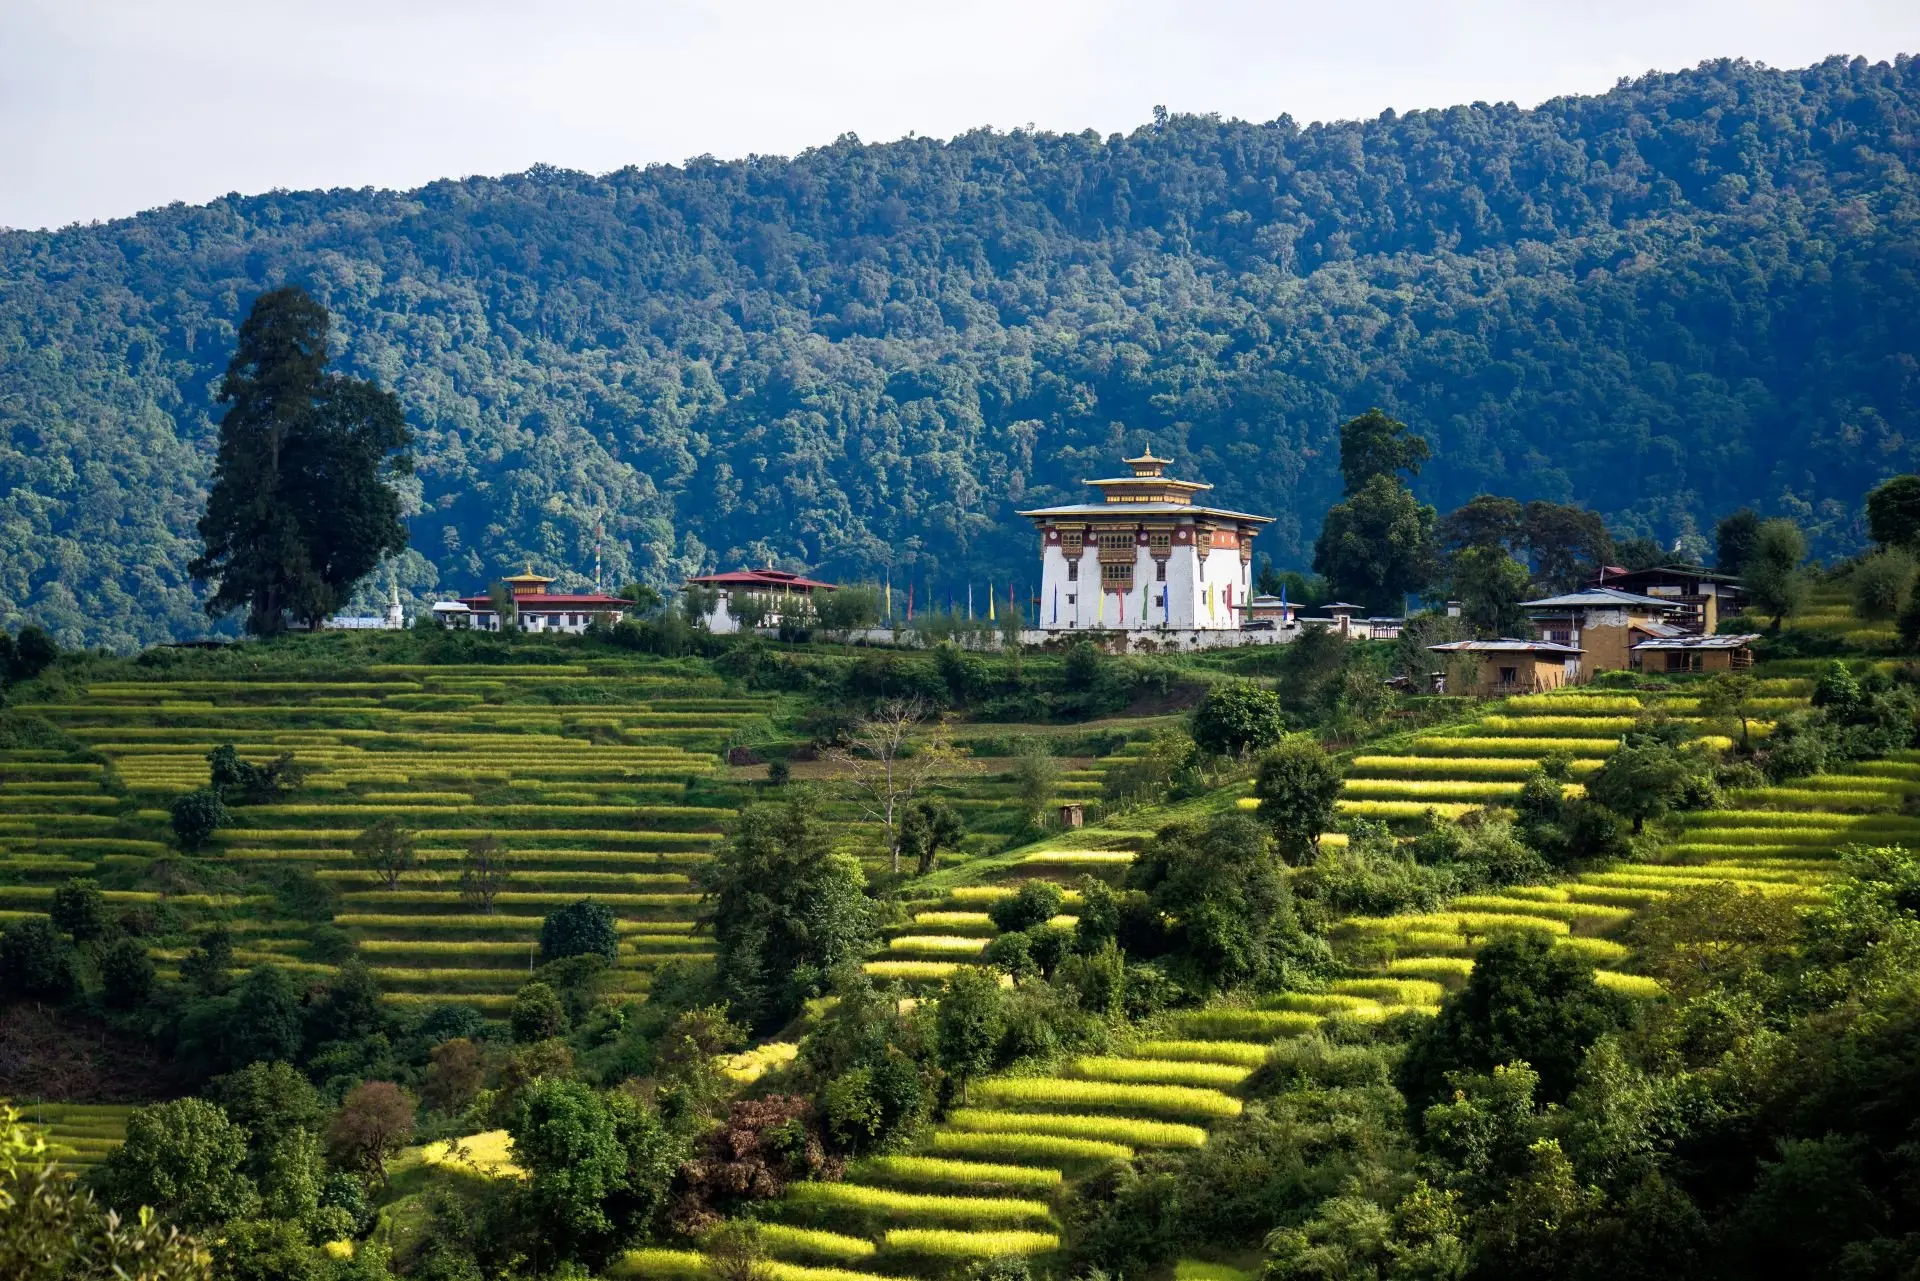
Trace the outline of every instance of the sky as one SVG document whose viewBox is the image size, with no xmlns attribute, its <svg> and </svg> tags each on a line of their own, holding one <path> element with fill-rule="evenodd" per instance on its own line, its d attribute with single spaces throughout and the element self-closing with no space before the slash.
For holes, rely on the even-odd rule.
<svg viewBox="0 0 1920 1281">
<path fill-rule="evenodd" d="M 595 172 L 706 155 L 791 154 L 851 132 L 870 142 L 978 128 L 1126 131 L 1148 120 L 1155 105 L 1259 121 L 1290 113 L 1300 123 L 1485 100 L 1533 105 L 1556 95 L 1605 91 L 1620 78 L 1733 55 L 1788 68 L 1840 53 L 1880 60 L 1920 49 L 1920 1 L 1906 0 L 1388 0 L 1300 3 L 1295 0 L 943 0 L 733 0 L 304 0 L 0 0 L 0 227 L 35 228 L 120 217 L 168 203 L 280 188 L 417 186 L 437 178 L 518 172 L 538 162 Z"/>
</svg>

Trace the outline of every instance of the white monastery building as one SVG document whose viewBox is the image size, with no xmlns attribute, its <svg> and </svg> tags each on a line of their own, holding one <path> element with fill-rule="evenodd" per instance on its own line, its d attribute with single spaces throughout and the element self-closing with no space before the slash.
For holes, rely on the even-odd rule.
<svg viewBox="0 0 1920 1281">
<path fill-rule="evenodd" d="M 814 594 L 837 591 L 838 585 L 808 578 L 800 574 L 770 568 L 746 569 L 688 578 L 686 587 L 711 589 L 714 594 L 712 607 L 705 616 L 707 629 L 716 634 L 732 634 L 742 629 L 735 602 L 742 597 L 756 597 L 763 606 L 760 628 L 779 628 L 785 615 L 809 612 Z"/>
<path fill-rule="evenodd" d="M 502 579 L 510 598 L 513 616 L 508 624 L 524 631 L 583 633 L 598 619 L 612 624 L 622 620 L 635 603 L 601 593 L 552 593 L 547 590 L 555 579 L 533 573 L 530 566 L 523 573 Z M 489 595 L 469 597 L 434 605 L 433 612 L 446 626 L 468 626 L 479 630 L 500 631 L 503 625 L 498 603 Z"/>
<path fill-rule="evenodd" d="M 1036 627 L 1050 633 L 1079 629 L 1206 631 L 1239 631 L 1251 600 L 1253 538 L 1273 518 L 1197 505 L 1194 497 L 1211 485 L 1170 478 L 1164 473 L 1169 461 L 1148 453 L 1125 461 L 1133 475 L 1086 481 L 1100 492 L 1101 502 L 1028 510 L 1018 514 L 1034 521 L 1043 539 L 1043 569 Z"/>
</svg>

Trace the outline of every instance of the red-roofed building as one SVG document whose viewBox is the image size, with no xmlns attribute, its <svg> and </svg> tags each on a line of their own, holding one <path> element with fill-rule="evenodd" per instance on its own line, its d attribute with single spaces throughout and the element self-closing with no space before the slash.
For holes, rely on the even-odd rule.
<svg viewBox="0 0 1920 1281">
<path fill-rule="evenodd" d="M 738 632 L 742 625 L 734 604 L 741 597 L 752 597 L 765 606 L 759 626 L 778 627 L 782 620 L 782 604 L 799 598 L 810 607 L 814 593 L 839 590 L 837 585 L 787 571 L 766 568 L 746 569 L 688 578 L 686 588 L 711 589 L 715 594 L 714 605 L 705 616 L 708 629 L 717 634 Z"/>
<path fill-rule="evenodd" d="M 528 570 L 503 580 L 511 595 L 515 624 L 522 631 L 583 633 L 598 618 L 610 623 L 621 621 L 635 602 L 601 593 L 556 593 L 546 590 L 555 580 Z M 497 631 L 501 629 L 500 610 L 491 595 L 460 598 L 456 603 L 466 608 L 467 625 L 480 630 Z M 436 615 L 446 613 L 449 621 L 461 615 L 435 607 Z"/>
</svg>

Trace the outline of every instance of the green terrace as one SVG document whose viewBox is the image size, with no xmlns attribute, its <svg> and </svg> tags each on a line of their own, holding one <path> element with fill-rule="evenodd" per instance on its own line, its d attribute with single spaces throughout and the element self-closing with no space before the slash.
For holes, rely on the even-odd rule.
<svg viewBox="0 0 1920 1281">
<path fill-rule="evenodd" d="M 327 679 L 100 681 L 61 701 L 27 705 L 83 750 L 0 751 L 0 918 L 43 912 L 54 885 L 73 875 L 99 879 L 111 904 L 165 911 L 170 933 L 157 939 L 156 956 L 166 974 L 204 925 L 220 920 L 235 934 L 238 964 L 268 961 L 311 973 L 328 969 L 310 950 L 311 924 L 281 911 L 272 893 L 202 894 L 154 881 L 170 853 L 166 808 L 176 796 L 209 783 L 208 752 L 231 743 L 245 761 L 263 765 L 288 752 L 309 772 L 296 790 L 269 804 L 232 805 L 233 821 L 192 864 L 217 883 L 226 867 L 272 877 L 307 872 L 332 897 L 331 923 L 355 938 L 391 1000 L 420 1002 L 451 996 L 499 1014 L 526 977 L 544 913 L 589 895 L 615 911 L 623 934 L 613 982 L 618 990 L 643 993 L 659 964 L 711 954 L 707 942 L 691 934 L 697 894 L 690 878 L 732 816 L 739 789 L 728 784 L 720 756 L 731 743 L 765 732 L 773 699 L 730 696 L 717 677 L 664 665 L 603 662 L 571 665 L 440 667 L 375 665 Z M 350 847 L 363 829 L 389 818 L 417 834 L 418 864 L 390 886 L 355 860 Z M 509 882 L 487 911 L 459 892 L 459 862 L 468 842 L 494 835 L 516 862 Z"/>
</svg>

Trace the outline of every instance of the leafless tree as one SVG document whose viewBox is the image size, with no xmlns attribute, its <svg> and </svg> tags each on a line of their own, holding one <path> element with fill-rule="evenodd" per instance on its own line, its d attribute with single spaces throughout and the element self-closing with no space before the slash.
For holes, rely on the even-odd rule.
<svg viewBox="0 0 1920 1281">
<path fill-rule="evenodd" d="M 917 698 L 883 700 L 872 712 L 857 719 L 846 737 L 846 745 L 829 749 L 823 755 L 845 770 L 837 785 L 866 818 L 881 825 L 893 873 L 899 873 L 901 862 L 900 828 L 908 805 L 924 791 L 935 774 L 965 769 L 967 759 L 952 742 L 944 720 L 930 720 L 928 704 Z"/>
<path fill-rule="evenodd" d="M 513 871 L 513 858 L 490 833 L 471 842 L 462 861 L 459 889 L 463 900 L 480 906 L 486 915 L 494 914 L 494 898 L 510 881 Z"/>
</svg>

